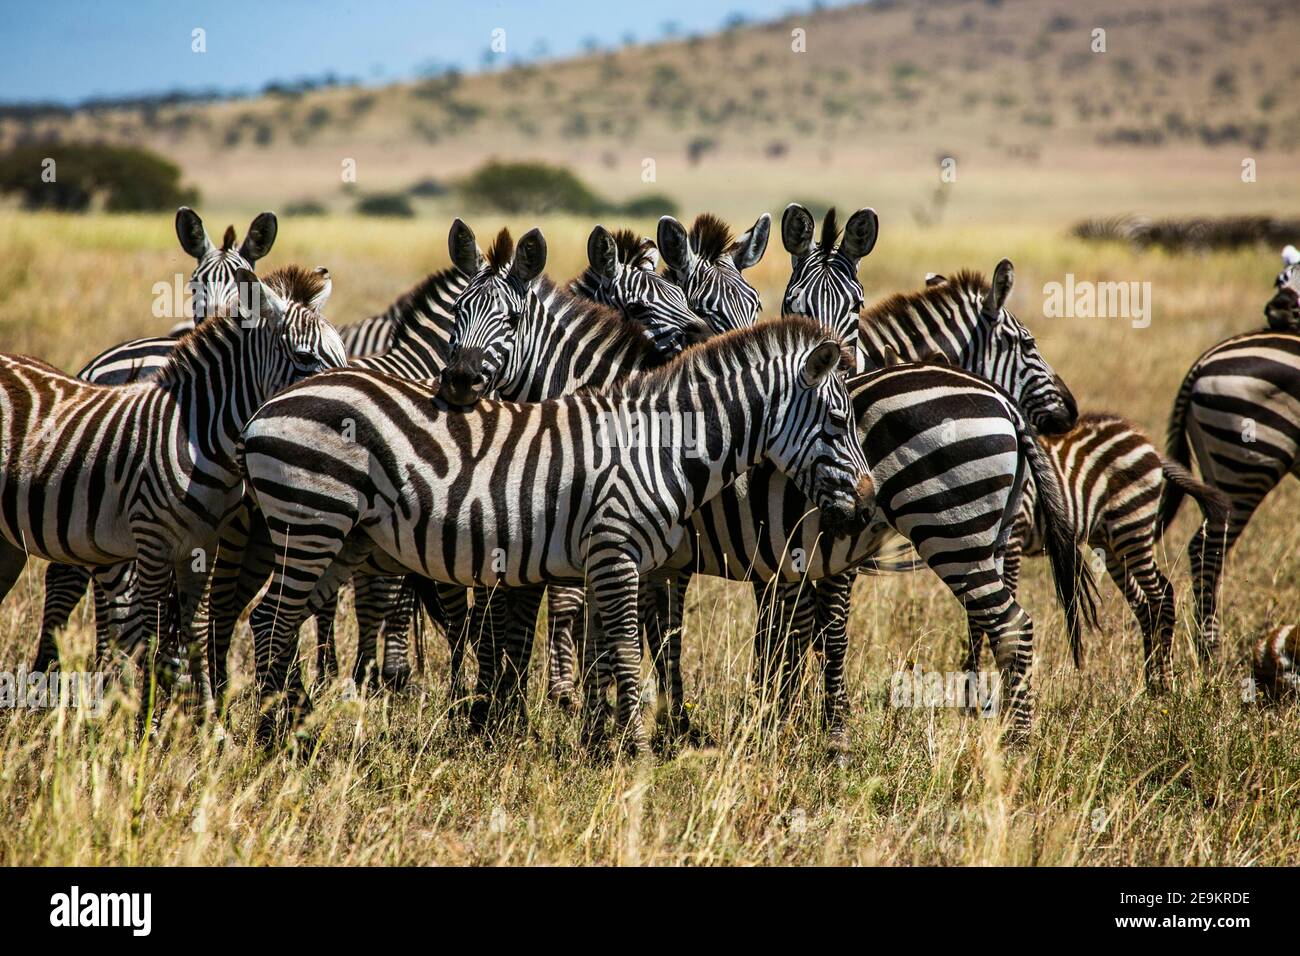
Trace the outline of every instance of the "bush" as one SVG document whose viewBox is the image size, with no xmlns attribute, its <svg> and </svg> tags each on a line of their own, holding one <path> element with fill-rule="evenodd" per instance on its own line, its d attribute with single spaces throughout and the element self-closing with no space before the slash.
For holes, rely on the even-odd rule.
<svg viewBox="0 0 1300 956">
<path fill-rule="evenodd" d="M 477 206 L 509 215 L 528 213 L 564 212 L 582 215 L 598 215 L 609 210 L 610 206 L 569 170 L 538 162 L 504 162 L 493 160 L 478 169 L 461 182 L 459 188 L 466 201 Z"/>
<path fill-rule="evenodd" d="M 413 218 L 416 214 L 409 200 L 405 195 L 398 193 L 389 194 L 374 194 L 361 198 L 356 205 L 355 209 L 358 214 L 368 216 L 402 218 Z"/>
<path fill-rule="evenodd" d="M 431 198 L 443 196 L 449 192 L 448 186 L 433 177 L 426 177 L 411 185 L 407 191 L 409 195 L 418 197 Z"/>
<path fill-rule="evenodd" d="M 21 145 L 0 157 L 0 193 L 19 194 L 25 208 L 84 212 L 96 197 L 103 197 L 105 209 L 112 212 L 153 211 L 198 204 L 197 190 L 180 186 L 180 168 L 149 150 L 89 143 Z M 52 170 L 53 181 L 47 181 L 46 169 Z M 52 168 L 46 159 L 55 161 Z"/>
<path fill-rule="evenodd" d="M 326 207 L 318 201 L 311 199 L 306 199 L 290 203 L 285 207 L 284 211 L 287 216 L 296 217 L 323 216 L 327 213 Z"/>
<path fill-rule="evenodd" d="M 632 217 L 645 218 L 656 218 L 666 215 L 677 216 L 679 211 L 677 204 L 669 197 L 663 194 L 654 193 L 637 197 L 622 204 L 617 211 L 621 213 Z"/>
</svg>

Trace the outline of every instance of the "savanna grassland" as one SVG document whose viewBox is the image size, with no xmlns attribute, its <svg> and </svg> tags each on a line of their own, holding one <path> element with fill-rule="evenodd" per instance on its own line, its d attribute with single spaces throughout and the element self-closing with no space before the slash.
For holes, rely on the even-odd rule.
<svg viewBox="0 0 1300 956">
<path fill-rule="evenodd" d="M 747 680 L 753 609 L 749 586 L 698 582 L 688 603 L 685 672 L 693 714 L 717 745 L 639 764 L 594 765 L 577 748 L 575 728 L 543 700 L 540 670 L 534 670 L 531 734 L 491 746 L 459 736 L 444 720 L 445 642 L 434 632 L 417 693 L 350 701 L 336 686 L 319 695 L 320 748 L 307 759 L 265 755 L 251 745 L 251 646 L 244 626 L 237 640 L 230 744 L 218 752 L 178 717 L 159 748 L 135 745 L 129 702 L 98 721 L 62 714 L 0 713 L 0 863 L 814 863 L 1295 864 L 1300 823 L 1300 714 L 1242 703 L 1243 647 L 1266 623 L 1300 618 L 1295 516 L 1300 495 L 1292 481 L 1273 495 L 1241 542 L 1227 576 L 1224 669 L 1205 678 L 1193 672 L 1187 616 L 1179 614 L 1177 690 L 1157 700 L 1142 691 L 1138 633 L 1117 592 L 1103 582 L 1102 632 L 1090 634 L 1086 672 L 1073 672 L 1044 566 L 1032 561 L 1021 593 L 1037 622 L 1037 726 L 1030 746 L 1006 753 L 992 721 L 962 718 L 953 708 L 889 708 L 889 676 L 901 667 L 955 670 L 965 629 L 958 605 L 929 573 L 859 580 L 850 628 L 853 750 L 841 765 L 826 760 L 813 706 L 782 734 L 758 734 Z M 1012 304 L 1086 408 L 1128 413 L 1157 437 L 1181 374 L 1202 349 L 1231 333 L 1257 326 L 1276 266 L 1274 253 L 1258 250 L 1184 257 L 1069 240 L 1058 225 L 918 227 L 884 220 L 880 244 L 861 269 L 868 296 L 915 285 L 923 273 L 1013 258 L 1018 272 Z M 153 283 L 186 268 L 167 217 L 15 215 L 0 221 L 0 344 L 74 368 L 103 346 L 168 325 L 150 314 Z M 328 264 L 337 289 L 327 312 L 340 324 L 376 311 L 426 271 L 446 264 L 445 219 L 398 223 L 285 217 L 268 264 Z M 1068 271 L 1089 278 L 1151 281 L 1152 322 L 1139 330 L 1123 319 L 1044 319 L 1042 288 Z M 9 670 L 30 659 L 40 621 L 41 569 L 36 561 L 0 611 L 0 662 Z M 546 218 L 552 276 L 570 276 L 582 265 L 588 223 Z M 753 276 L 769 313 L 783 290 L 789 263 L 775 239 Z M 1169 538 L 1164 562 L 1187 604 L 1186 543 L 1193 521 L 1184 513 Z M 93 622 L 83 606 L 64 638 L 65 668 L 87 661 Z M 350 620 L 339 632 L 346 673 L 356 631 Z M 208 214 L 210 225 L 249 218 L 241 211 Z M 482 235 L 502 222 L 476 221 Z"/>
</svg>

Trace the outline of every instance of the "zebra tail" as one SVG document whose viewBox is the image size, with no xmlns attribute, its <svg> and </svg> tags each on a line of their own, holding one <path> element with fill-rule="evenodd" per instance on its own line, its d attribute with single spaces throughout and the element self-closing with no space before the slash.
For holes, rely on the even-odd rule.
<svg viewBox="0 0 1300 956">
<path fill-rule="evenodd" d="M 928 567 L 908 540 L 896 532 L 891 532 L 875 554 L 859 566 L 858 573 L 869 575 L 907 573 Z"/>
<path fill-rule="evenodd" d="M 1196 500 L 1209 527 L 1220 534 L 1225 533 L 1231 510 L 1231 502 L 1228 496 L 1222 491 L 1198 480 L 1183 465 L 1162 458 L 1161 466 L 1168 483 L 1175 484 L 1184 493 Z"/>
<path fill-rule="evenodd" d="M 1186 432 L 1186 418 L 1196 371 L 1195 365 L 1182 382 L 1171 411 L 1166 434 L 1166 459 L 1162 464 L 1178 464 L 1185 472 L 1191 467 L 1191 454 Z M 1158 541 L 1176 515 L 1185 493 L 1190 490 L 1170 474 L 1166 467 L 1165 474 L 1171 479 L 1165 482 L 1162 489 L 1157 519 L 1156 534 Z"/>
<path fill-rule="evenodd" d="M 1088 565 L 1082 561 L 1073 526 L 1069 521 L 1063 491 L 1054 467 L 1038 441 L 1035 430 L 1027 423 L 1023 423 L 1020 439 L 1020 445 L 1038 489 L 1035 509 L 1044 533 L 1044 544 L 1052 569 L 1057 597 L 1065 612 L 1070 648 L 1076 668 L 1083 666 L 1083 652 L 1079 614 L 1081 608 L 1086 622 L 1093 627 L 1097 626 L 1096 585 Z"/>
</svg>

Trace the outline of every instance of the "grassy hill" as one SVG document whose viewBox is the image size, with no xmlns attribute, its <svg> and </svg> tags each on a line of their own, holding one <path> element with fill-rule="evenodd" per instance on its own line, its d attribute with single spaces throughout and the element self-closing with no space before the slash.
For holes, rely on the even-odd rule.
<svg viewBox="0 0 1300 956">
<path fill-rule="evenodd" d="M 1224 0 L 1094 0 L 1086 8 L 1068 0 L 885 1 L 734 28 L 714 36 L 665 42 L 467 76 L 448 75 L 378 88 L 341 87 L 206 104 L 145 104 L 51 113 L 11 113 L 0 121 L 0 142 L 95 138 L 144 144 L 176 160 L 210 203 L 246 207 L 310 198 L 336 209 L 350 208 L 354 193 L 403 188 L 422 178 L 453 179 L 491 156 L 536 158 L 565 163 L 617 200 L 654 188 L 690 207 L 708 202 L 736 216 L 766 202 L 862 196 L 919 222 L 1000 209 L 1013 216 L 1050 218 L 1096 211 L 1099 194 L 1152 211 L 1239 211 L 1241 159 L 1254 156 L 1261 170 L 1247 202 L 1261 211 L 1282 200 L 1300 136 L 1300 101 L 1285 94 L 1299 79 L 1300 6 L 1280 0 L 1229 3 Z M 947 156 L 957 160 L 957 188 L 940 195 L 939 162 Z M 353 160 L 358 182 L 345 185 L 340 170 Z M 645 161 L 654 160 L 655 184 L 644 182 Z"/>
</svg>

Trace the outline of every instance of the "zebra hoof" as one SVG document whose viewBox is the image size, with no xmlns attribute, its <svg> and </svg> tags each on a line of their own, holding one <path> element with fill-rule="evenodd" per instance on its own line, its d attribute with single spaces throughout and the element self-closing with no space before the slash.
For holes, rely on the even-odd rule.
<svg viewBox="0 0 1300 956">
<path fill-rule="evenodd" d="M 408 663 L 401 666 L 389 669 L 386 665 L 380 673 L 380 681 L 387 690 L 393 693 L 402 693 L 409 684 L 412 672 Z"/>
</svg>

